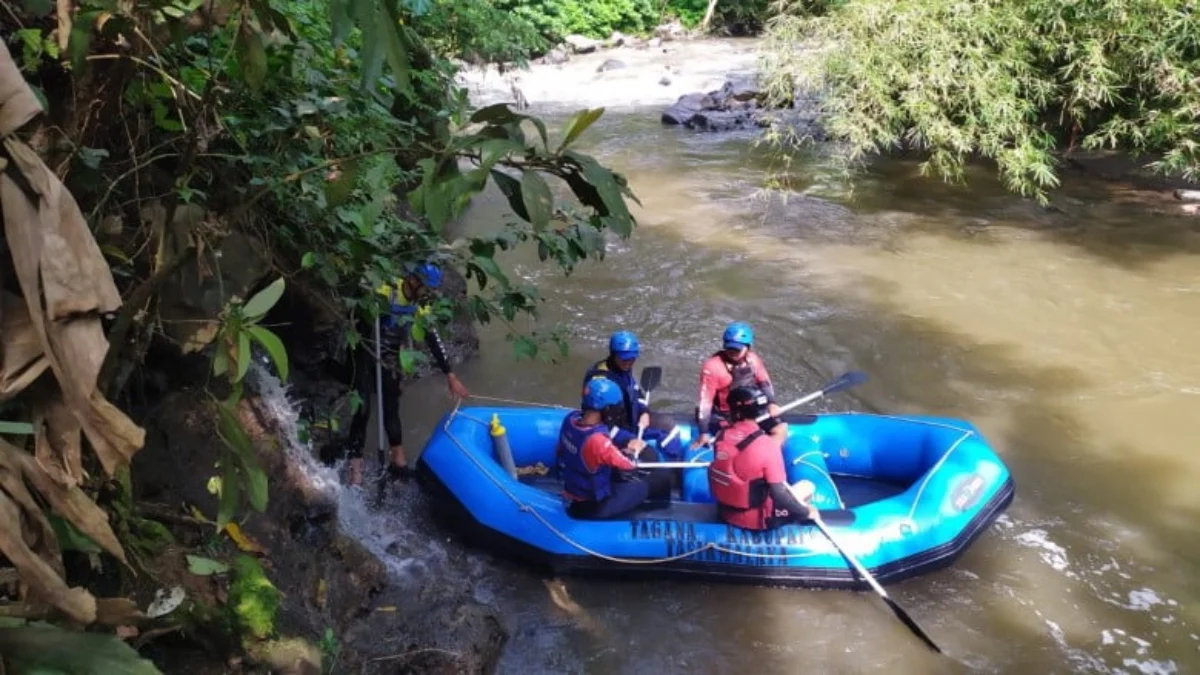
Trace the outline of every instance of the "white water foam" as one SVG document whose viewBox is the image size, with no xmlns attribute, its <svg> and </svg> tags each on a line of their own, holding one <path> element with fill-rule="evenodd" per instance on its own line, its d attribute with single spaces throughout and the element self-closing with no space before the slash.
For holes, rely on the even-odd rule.
<svg viewBox="0 0 1200 675">
<path fill-rule="evenodd" d="M 1077 578 L 1077 574 L 1069 569 L 1069 560 L 1065 549 L 1061 546 L 1050 540 L 1046 531 L 1042 529 L 1032 529 L 1019 534 L 1013 539 L 1025 547 L 1040 549 L 1039 556 L 1047 565 L 1071 578 Z"/>
<path fill-rule="evenodd" d="M 1010 518 L 1005 522 L 999 521 L 1003 535 L 1024 547 L 1036 550 L 1041 561 L 1052 569 L 1077 582 L 1096 599 L 1127 611 L 1145 615 L 1163 624 L 1173 624 L 1181 619 L 1174 613 L 1180 606 L 1178 602 L 1149 587 L 1121 588 L 1134 578 L 1143 579 L 1154 570 L 1145 569 L 1134 560 L 1120 560 L 1111 553 L 1096 561 L 1097 556 L 1087 554 L 1074 562 L 1066 547 L 1054 541 L 1049 534 L 1054 528 L 1047 522 L 1025 523 Z M 1150 636 L 1133 635 L 1119 628 L 1103 629 L 1098 643 L 1091 653 L 1068 642 L 1067 635 L 1058 623 L 1044 616 L 1041 611 L 1034 609 L 1034 613 L 1045 623 L 1052 638 L 1077 671 L 1104 673 L 1151 673 L 1155 675 L 1169 675 L 1179 672 L 1175 661 L 1154 658 L 1155 646 Z M 1099 541 L 1092 543 L 1107 552 L 1118 552 L 1122 548 L 1116 541 Z M 1044 606 L 1044 602 L 1033 602 L 1032 607 Z M 1071 607 L 1078 612 L 1079 605 L 1072 602 Z M 1030 605 L 1017 597 L 1019 605 Z M 1140 624 L 1144 626 L 1144 619 L 1136 619 Z M 1200 641 L 1194 633 L 1192 639 Z"/>
<path fill-rule="evenodd" d="M 446 562 L 447 554 L 437 541 L 417 535 L 405 524 L 413 509 L 414 490 L 405 490 L 398 498 L 390 495 L 385 508 L 375 509 L 370 506 L 371 493 L 361 488 L 348 488 L 343 486 L 338 476 L 340 464 L 330 468 L 318 461 L 310 445 L 300 440 L 298 423 L 300 419 L 298 407 L 288 396 L 288 387 L 282 384 L 274 374 L 256 362 L 251 366 L 247 379 L 257 392 L 265 410 L 278 425 L 281 444 L 288 456 L 288 461 L 302 471 L 316 489 L 334 499 L 338 508 L 338 518 L 340 531 L 355 539 L 382 561 L 397 580 L 411 583 L 419 581 Z"/>
</svg>

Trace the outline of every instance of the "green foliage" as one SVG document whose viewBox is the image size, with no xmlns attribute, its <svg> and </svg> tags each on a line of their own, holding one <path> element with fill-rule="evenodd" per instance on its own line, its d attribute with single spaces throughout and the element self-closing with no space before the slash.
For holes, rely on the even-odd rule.
<svg viewBox="0 0 1200 675">
<path fill-rule="evenodd" d="M 558 43 L 565 35 L 576 34 L 597 38 L 607 38 L 616 30 L 625 33 L 638 33 L 650 30 L 655 26 L 660 15 L 659 6 L 651 0 L 493 0 L 496 7 L 526 20 L 548 39 Z"/>
<path fill-rule="evenodd" d="M 922 172 L 953 181 L 963 180 L 964 163 L 977 155 L 994 160 L 1007 187 L 1044 203 L 1057 183 L 1056 153 L 1065 147 L 1112 148 L 1162 154 L 1152 168 L 1196 180 L 1200 175 L 1200 16 L 1180 0 L 1112 0 L 1104 2 L 977 2 L 970 0 L 851 0 L 823 17 L 804 16 L 799 4 L 771 25 L 768 67 L 775 100 L 789 101 L 795 89 L 823 92 L 829 133 L 843 142 L 844 158 L 853 162 L 875 153 L 909 148 L 925 154 Z M 816 52 L 797 48 L 807 42 L 821 46 Z"/>
<path fill-rule="evenodd" d="M 75 675 L 108 675 L 112 673 L 121 673 L 129 675 L 161 675 L 160 671 L 149 661 L 141 658 L 135 650 L 114 635 L 71 631 L 38 622 L 21 625 L 9 625 L 6 620 L 5 625 L 0 625 L 0 667 L 11 673 L 27 673 Z"/>
<path fill-rule="evenodd" d="M 317 646 L 322 656 L 322 675 L 331 675 L 337 671 L 337 666 L 340 656 L 341 650 L 341 646 L 332 628 L 327 627 L 324 632 Z"/>
<path fill-rule="evenodd" d="M 234 625 L 241 636 L 262 640 L 275 634 L 275 621 L 282 595 L 266 576 L 261 565 L 255 557 L 240 554 L 233 562 L 233 580 L 229 588 L 228 603 Z"/>
</svg>

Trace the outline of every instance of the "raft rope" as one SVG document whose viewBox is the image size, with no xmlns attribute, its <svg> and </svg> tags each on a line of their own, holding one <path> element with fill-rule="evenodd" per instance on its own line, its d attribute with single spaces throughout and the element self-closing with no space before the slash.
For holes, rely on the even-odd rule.
<svg viewBox="0 0 1200 675">
<path fill-rule="evenodd" d="M 538 407 L 561 409 L 569 410 L 573 409 L 566 406 L 555 404 L 527 401 L 474 394 L 470 394 L 470 398 L 495 401 L 509 403 L 513 403 Z"/>
<path fill-rule="evenodd" d="M 750 558 L 803 558 L 827 554 L 819 551 L 800 553 L 773 554 L 748 552 L 725 547 L 715 542 L 708 542 L 698 548 L 675 555 L 657 558 L 624 558 L 601 553 L 577 541 L 556 527 L 550 522 L 536 509 L 523 502 L 500 480 L 489 472 L 476 456 L 467 449 L 451 431 L 449 427 L 453 419 L 459 416 L 487 427 L 488 422 L 460 412 L 461 399 L 447 417 L 443 429 L 456 446 L 494 485 L 517 505 L 519 511 L 531 514 L 549 531 L 566 543 L 587 554 L 611 562 L 640 565 L 661 564 L 694 556 L 708 550 L 714 550 Z"/>
</svg>

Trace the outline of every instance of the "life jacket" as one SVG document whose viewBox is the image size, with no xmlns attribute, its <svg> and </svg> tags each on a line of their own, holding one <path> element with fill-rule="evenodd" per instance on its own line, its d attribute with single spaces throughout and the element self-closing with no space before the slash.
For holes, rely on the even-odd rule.
<svg viewBox="0 0 1200 675">
<path fill-rule="evenodd" d="M 608 434 L 608 426 L 602 423 L 593 426 L 581 427 L 576 424 L 583 414 L 579 411 L 574 411 L 565 417 L 560 433 L 557 449 L 557 462 L 559 471 L 564 483 L 563 490 L 571 498 L 580 501 L 601 501 L 612 495 L 611 484 L 612 467 L 600 465 L 595 472 L 589 470 L 583 459 L 582 450 L 587 439 L 594 434 Z"/>
<path fill-rule="evenodd" d="M 764 478 L 760 477 L 748 481 L 737 473 L 734 462 L 743 451 L 765 434 L 762 430 L 757 429 L 739 441 L 735 443 L 726 438 L 728 428 L 719 432 L 714 442 L 714 458 L 708 469 L 708 476 L 710 492 L 719 504 L 733 509 L 744 510 L 760 508 L 766 500 L 768 487 Z"/>
<path fill-rule="evenodd" d="M 722 350 L 714 353 L 711 358 L 717 358 L 729 373 L 730 382 L 727 386 L 717 389 L 714 393 L 714 410 L 718 411 L 722 416 L 728 416 L 729 410 L 727 399 L 729 392 L 733 389 L 739 387 L 753 387 L 757 385 L 752 359 L 758 358 L 750 351 L 744 360 L 739 363 L 733 363 L 728 360 Z"/>
<path fill-rule="evenodd" d="M 408 298 L 405 293 L 402 279 L 393 279 L 393 284 L 383 284 L 376 288 L 376 293 L 388 298 L 389 304 L 389 312 L 381 316 L 381 330 L 384 343 L 388 346 L 393 348 L 401 344 L 409 344 L 411 336 L 411 327 L 419 314 L 423 318 L 427 318 L 432 312 L 432 308 L 419 306 L 416 302 Z"/>
<path fill-rule="evenodd" d="M 610 368 L 607 358 L 593 364 L 584 376 L 584 383 L 598 376 L 602 376 L 612 381 L 620 387 L 623 395 L 623 404 L 621 408 L 621 413 L 608 420 L 611 425 L 627 429 L 633 429 L 636 424 L 636 402 L 640 397 L 641 393 L 640 386 L 631 372 L 623 372 Z"/>
</svg>

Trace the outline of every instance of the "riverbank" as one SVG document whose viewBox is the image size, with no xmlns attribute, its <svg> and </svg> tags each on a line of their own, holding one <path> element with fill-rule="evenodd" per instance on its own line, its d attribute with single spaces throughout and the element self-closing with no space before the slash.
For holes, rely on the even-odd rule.
<svg viewBox="0 0 1200 675">
<path fill-rule="evenodd" d="M 472 102 L 480 106 L 506 101 L 518 102 L 538 111 L 565 111 L 585 107 L 604 107 L 611 110 L 639 110 L 681 127 L 680 133 L 749 133 L 758 138 L 769 121 L 777 119 L 819 143 L 827 141 L 821 125 L 819 100 L 800 101 L 787 111 L 765 109 L 756 81 L 759 65 L 760 38 L 714 38 L 689 36 L 684 39 L 654 42 L 597 41 L 595 48 L 563 58 L 540 59 L 521 70 L 508 69 L 502 74 L 491 68 L 466 67 L 459 77 L 459 83 L 468 89 Z M 1105 185 L 1105 196 L 1116 204 L 1140 205 L 1155 213 L 1174 215 L 1199 215 L 1200 207 L 1194 200 L 1176 197 L 1176 190 L 1197 190 L 1197 183 L 1154 173 L 1146 167 L 1155 157 L 1136 157 L 1118 151 L 1086 151 L 1077 149 L 1059 154 L 1059 170 L 1064 180 L 1094 180 Z"/>
</svg>

